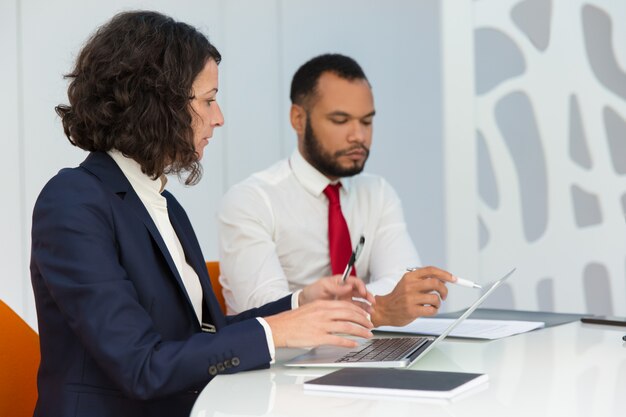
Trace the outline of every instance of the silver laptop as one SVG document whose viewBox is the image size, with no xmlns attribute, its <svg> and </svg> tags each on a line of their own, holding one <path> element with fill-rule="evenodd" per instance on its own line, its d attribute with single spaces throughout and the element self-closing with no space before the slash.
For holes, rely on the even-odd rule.
<svg viewBox="0 0 626 417">
<path fill-rule="evenodd" d="M 323 346 L 316 348 L 285 363 L 286 366 L 301 367 L 407 367 L 425 355 L 446 337 L 457 326 L 463 321 L 491 295 L 515 270 L 515 268 L 499 279 L 494 282 L 482 296 L 475 302 L 437 338 L 413 336 L 409 337 L 383 338 L 377 338 L 366 340 L 356 348 L 345 348 L 333 346 Z"/>
</svg>

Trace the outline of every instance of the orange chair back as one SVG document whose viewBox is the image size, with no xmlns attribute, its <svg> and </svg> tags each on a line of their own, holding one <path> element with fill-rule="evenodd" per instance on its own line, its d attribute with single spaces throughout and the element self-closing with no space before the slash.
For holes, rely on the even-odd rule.
<svg viewBox="0 0 626 417">
<path fill-rule="evenodd" d="M 225 300 L 223 294 L 223 290 L 221 285 L 219 281 L 220 272 L 219 261 L 207 261 L 206 264 L 212 287 L 215 294 L 220 305 L 222 312 L 226 315 L 226 305 Z"/>
<path fill-rule="evenodd" d="M 37 333 L 8 306 L 0 300 L 0 416 L 23 417 L 32 417 L 37 399 L 37 387 L 36 382 L 37 372 L 40 361 L 39 339 Z"/>
</svg>

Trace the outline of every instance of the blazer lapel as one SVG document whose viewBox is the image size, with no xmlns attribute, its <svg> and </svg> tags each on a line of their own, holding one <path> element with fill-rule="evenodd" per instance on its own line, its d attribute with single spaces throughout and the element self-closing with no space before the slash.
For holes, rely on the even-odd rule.
<svg viewBox="0 0 626 417">
<path fill-rule="evenodd" d="M 189 235 L 194 232 L 182 226 L 174 212 L 174 210 L 168 209 L 170 220 L 182 246 L 188 263 L 194 270 L 198 276 L 203 290 L 203 302 L 209 313 L 212 322 L 218 329 L 225 324 L 224 314 L 219 307 L 219 304 L 212 289 L 208 275 L 205 261 L 201 255 L 201 251 L 197 243 L 195 245 Z"/>
<path fill-rule="evenodd" d="M 197 320 L 191 301 L 171 255 L 162 237 L 140 198 L 138 196 L 125 176 L 113 159 L 108 154 L 101 152 L 92 152 L 80 165 L 100 179 L 113 193 L 117 194 L 128 207 L 136 214 L 138 218 L 146 227 L 158 247 L 187 302 L 188 308 L 196 324 Z"/>
</svg>

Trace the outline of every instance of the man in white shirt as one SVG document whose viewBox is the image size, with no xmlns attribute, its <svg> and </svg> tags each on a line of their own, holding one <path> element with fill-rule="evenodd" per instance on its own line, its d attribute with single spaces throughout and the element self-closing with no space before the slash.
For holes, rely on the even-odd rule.
<svg viewBox="0 0 626 417">
<path fill-rule="evenodd" d="M 447 295 L 446 282 L 453 282 L 457 279 L 447 272 L 434 267 L 419 268 L 408 273 L 406 268 L 421 264 L 418 255 L 406 228 L 400 200 L 391 186 L 381 177 L 362 173 L 372 141 L 372 124 L 375 112 L 371 87 L 360 66 L 351 58 L 336 54 L 327 54 L 313 58 L 298 69 L 292 81 L 290 120 L 298 138 L 298 147 L 290 157 L 232 187 L 224 197 L 218 216 L 221 280 L 229 312 L 234 313 L 264 304 L 304 287 L 320 278 L 338 273 L 335 265 L 331 273 L 330 225 L 329 200 L 325 188 L 338 189 L 343 224 L 347 224 L 351 247 L 364 235 L 366 243 L 355 265 L 358 276 L 366 282 L 369 291 L 377 296 L 372 316 L 373 325 L 404 325 L 421 316 L 434 315 Z"/>
</svg>

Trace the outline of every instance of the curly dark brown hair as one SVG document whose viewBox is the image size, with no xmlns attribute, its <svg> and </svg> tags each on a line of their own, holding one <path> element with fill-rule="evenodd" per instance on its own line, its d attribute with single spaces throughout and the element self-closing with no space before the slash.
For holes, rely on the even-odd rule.
<svg viewBox="0 0 626 417">
<path fill-rule="evenodd" d="M 163 174 L 189 172 L 184 182 L 188 185 L 197 183 L 203 173 L 194 147 L 190 101 L 193 81 L 210 58 L 219 64 L 221 55 L 202 33 L 188 25 L 156 12 L 144 11 L 119 13 L 94 33 L 81 50 L 73 70 L 64 77 L 71 79 L 68 89 L 69 105 L 59 105 L 54 109 L 61 118 L 65 134 L 72 144 L 88 151 L 106 151 L 116 149 L 140 164 L 144 173 L 155 179 Z"/>
</svg>

